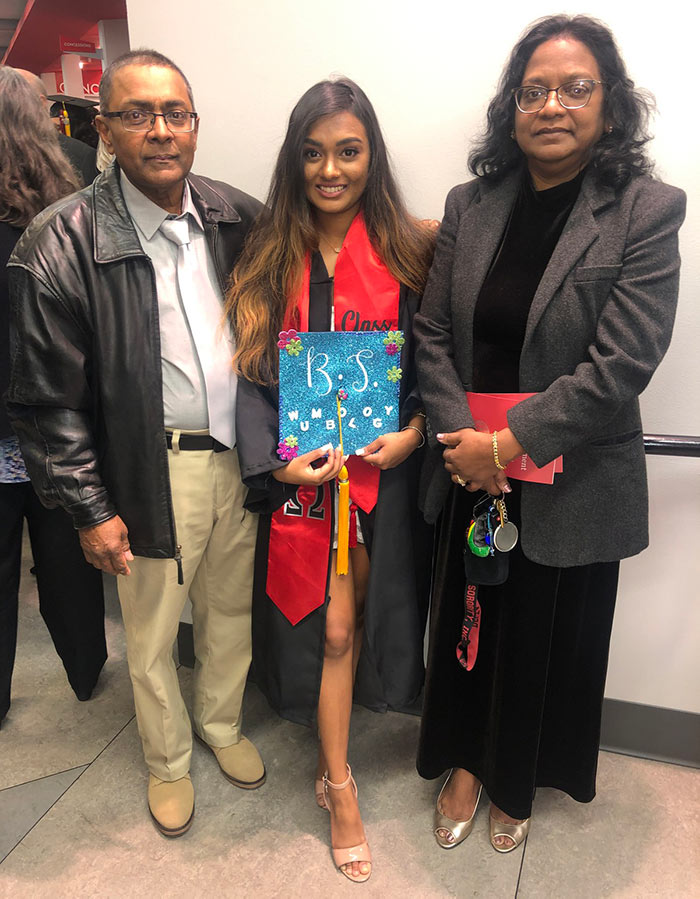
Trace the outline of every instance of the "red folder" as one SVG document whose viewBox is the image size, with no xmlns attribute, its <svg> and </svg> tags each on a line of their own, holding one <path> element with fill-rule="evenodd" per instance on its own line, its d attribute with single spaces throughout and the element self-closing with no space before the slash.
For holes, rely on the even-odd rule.
<svg viewBox="0 0 700 899">
<path fill-rule="evenodd" d="M 496 393 L 492 394 L 467 392 L 466 396 L 475 425 L 476 430 L 489 433 L 508 427 L 507 414 L 508 410 L 522 401 L 534 395 L 533 393 Z M 551 485 L 554 481 L 554 475 L 563 471 L 563 460 L 560 456 L 538 469 L 526 453 L 512 460 L 506 467 L 505 472 L 509 478 Z"/>
</svg>

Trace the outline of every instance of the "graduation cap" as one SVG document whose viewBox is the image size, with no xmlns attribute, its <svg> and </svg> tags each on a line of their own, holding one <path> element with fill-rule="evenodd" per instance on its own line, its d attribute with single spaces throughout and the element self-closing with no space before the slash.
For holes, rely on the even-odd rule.
<svg viewBox="0 0 700 899">
<path fill-rule="evenodd" d="M 74 107 L 77 109 L 85 109 L 97 107 L 100 101 L 84 98 L 76 97 L 60 94 L 47 95 L 49 100 L 54 101 L 48 114 L 52 117 L 56 117 L 60 115 L 64 104 L 69 115 L 71 111 L 70 107 Z"/>
</svg>

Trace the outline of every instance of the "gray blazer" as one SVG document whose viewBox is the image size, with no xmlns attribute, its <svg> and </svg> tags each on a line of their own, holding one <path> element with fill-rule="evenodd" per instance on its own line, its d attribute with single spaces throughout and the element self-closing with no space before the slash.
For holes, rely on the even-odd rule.
<svg viewBox="0 0 700 899">
<path fill-rule="evenodd" d="M 620 191 L 598 186 L 589 172 L 532 302 L 520 362 L 520 390 L 539 394 L 512 408 L 508 417 L 510 428 L 536 464 L 542 465 L 563 453 L 564 469 L 552 486 L 523 483 L 521 542 L 527 558 L 542 564 L 565 567 L 619 559 L 636 554 L 648 546 L 648 492 L 638 396 L 644 390 L 670 343 L 677 299 L 680 264 L 677 235 L 685 213 L 685 193 L 646 176 L 636 177 Z M 421 501 L 427 520 L 436 520 L 451 484 L 442 464 L 442 449 L 433 434 L 474 426 L 464 394 L 471 389 L 473 313 L 479 292 L 500 241 L 518 188 L 520 175 L 515 172 L 496 185 L 480 179 L 458 186 L 450 192 L 421 309 L 414 319 L 418 379 L 428 418 L 429 453 L 424 474 Z"/>
</svg>

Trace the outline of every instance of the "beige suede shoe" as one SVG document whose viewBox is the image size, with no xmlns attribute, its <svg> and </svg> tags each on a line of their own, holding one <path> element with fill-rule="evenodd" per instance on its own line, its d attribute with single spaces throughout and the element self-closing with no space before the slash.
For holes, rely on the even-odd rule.
<svg viewBox="0 0 700 899">
<path fill-rule="evenodd" d="M 190 828 L 194 815 L 194 790 L 189 773 L 184 777 L 172 782 L 162 781 L 154 775 L 149 774 L 148 799 L 149 810 L 156 827 L 166 837 L 176 837 L 182 835 Z"/>
<path fill-rule="evenodd" d="M 230 782 L 243 789 L 256 789 L 263 785 L 266 779 L 266 771 L 262 760 L 254 744 L 245 737 L 241 737 L 239 742 L 222 748 L 212 746 L 205 743 L 214 754 L 223 773 Z"/>
</svg>

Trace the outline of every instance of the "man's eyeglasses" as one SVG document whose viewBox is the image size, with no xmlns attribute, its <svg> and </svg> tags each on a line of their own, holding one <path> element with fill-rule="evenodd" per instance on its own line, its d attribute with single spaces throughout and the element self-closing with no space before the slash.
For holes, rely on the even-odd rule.
<svg viewBox="0 0 700 899">
<path fill-rule="evenodd" d="M 600 81 L 592 79 L 584 79 L 565 83 L 554 89 L 549 89 L 540 85 L 529 85 L 516 88 L 512 91 L 517 107 L 522 113 L 530 114 L 539 112 L 547 103 L 550 93 L 554 91 L 561 106 L 566 109 L 577 109 L 585 107 L 589 102 L 595 86 L 605 84 Z"/>
<path fill-rule="evenodd" d="M 194 130 L 197 113 L 180 110 L 173 110 L 164 114 L 136 109 L 102 113 L 105 118 L 120 118 L 124 129 L 133 132 L 147 132 L 153 129 L 157 117 L 162 117 L 169 130 L 174 133 L 186 133 Z"/>
</svg>

